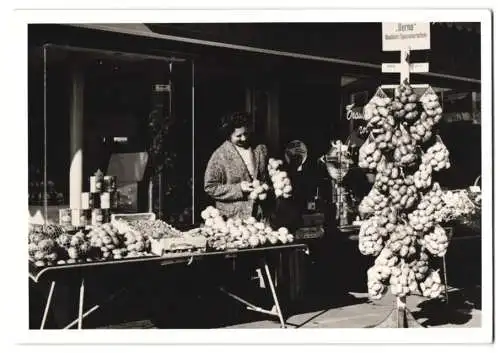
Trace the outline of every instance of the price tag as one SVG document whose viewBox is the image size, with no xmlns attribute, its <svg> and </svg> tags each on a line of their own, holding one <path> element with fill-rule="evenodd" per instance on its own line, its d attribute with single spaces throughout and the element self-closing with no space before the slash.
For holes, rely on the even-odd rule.
<svg viewBox="0 0 500 353">
<path fill-rule="evenodd" d="M 167 84 L 155 84 L 153 87 L 153 91 L 156 92 L 170 92 L 171 86 Z"/>
</svg>

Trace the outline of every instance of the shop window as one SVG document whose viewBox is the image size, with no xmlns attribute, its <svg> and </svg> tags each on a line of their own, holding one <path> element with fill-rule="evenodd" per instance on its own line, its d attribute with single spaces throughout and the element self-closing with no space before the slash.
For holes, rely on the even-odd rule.
<svg viewBox="0 0 500 353">
<path fill-rule="evenodd" d="M 475 124 L 480 124 L 481 119 L 480 114 L 480 92 L 462 91 L 448 91 L 443 94 L 442 100 L 443 100 L 444 111 L 443 118 L 448 122 L 469 122 Z"/>
<path fill-rule="evenodd" d="M 118 184 L 136 183 L 133 202 L 120 204 L 116 211 L 136 212 L 153 211 L 163 218 L 169 218 L 175 224 L 182 222 L 191 222 L 192 166 L 192 62 L 181 58 L 156 56 L 52 45 L 42 47 L 30 48 L 29 87 L 29 200 L 31 216 L 40 215 L 52 222 L 58 222 L 59 209 L 80 206 L 80 202 L 75 202 L 74 186 L 78 184 L 78 180 L 71 182 L 70 171 L 78 171 L 81 179 L 80 192 L 89 192 L 89 177 L 99 170 L 106 174 L 113 154 L 148 152 L 149 156 L 143 180 L 124 180 L 125 176 L 116 175 Z M 160 121 L 159 126 L 168 127 L 163 140 L 157 144 L 159 153 L 156 158 L 152 148 L 154 134 L 151 130 L 151 119 Z M 153 202 L 149 202 L 149 180 L 156 174 L 152 188 Z M 161 166 L 161 174 L 155 172 L 155 166 Z M 79 152 L 82 157 L 80 161 L 77 157 Z"/>
</svg>

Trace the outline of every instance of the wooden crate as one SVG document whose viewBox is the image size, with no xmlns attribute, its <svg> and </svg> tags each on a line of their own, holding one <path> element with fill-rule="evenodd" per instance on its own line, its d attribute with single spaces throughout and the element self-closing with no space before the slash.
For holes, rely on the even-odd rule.
<svg viewBox="0 0 500 353">
<path fill-rule="evenodd" d="M 180 252 L 183 250 L 205 250 L 207 245 L 207 239 L 203 236 L 183 236 L 185 237 L 173 238 L 151 239 L 151 252 L 158 256 L 162 256 L 166 253 L 173 252 Z"/>
<path fill-rule="evenodd" d="M 296 240 L 315 239 L 321 238 L 323 237 L 325 233 L 324 229 L 322 225 L 318 226 L 306 227 L 302 227 L 298 229 L 294 232 L 294 237 Z"/>
</svg>

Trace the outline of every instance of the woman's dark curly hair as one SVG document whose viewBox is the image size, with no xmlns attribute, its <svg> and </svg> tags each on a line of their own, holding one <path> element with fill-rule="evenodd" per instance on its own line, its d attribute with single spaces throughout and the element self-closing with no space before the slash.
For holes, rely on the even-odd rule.
<svg viewBox="0 0 500 353">
<path fill-rule="evenodd" d="M 229 139 L 234 130 L 238 128 L 245 127 L 250 128 L 250 117 L 248 113 L 244 112 L 235 112 L 224 116 L 221 120 L 220 132 L 225 139 Z"/>
</svg>

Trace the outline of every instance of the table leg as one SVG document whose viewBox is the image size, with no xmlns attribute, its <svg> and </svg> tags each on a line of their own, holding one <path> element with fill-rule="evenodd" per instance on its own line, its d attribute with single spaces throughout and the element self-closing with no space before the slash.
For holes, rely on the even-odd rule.
<svg viewBox="0 0 500 353">
<path fill-rule="evenodd" d="M 78 329 L 80 330 L 82 329 L 83 319 L 83 307 L 84 297 L 85 285 L 84 278 L 82 278 L 80 289 L 79 302 L 78 324 Z"/>
<path fill-rule="evenodd" d="M 96 305 L 89 310 L 81 315 L 81 319 L 85 318 L 93 312 L 100 308 L 100 305 Z M 77 318 L 69 324 L 62 329 L 68 329 L 75 325 L 75 324 L 80 322 L 80 314 Z"/>
<path fill-rule="evenodd" d="M 81 315 L 82 319 L 86 317 L 107 303 L 111 302 L 119 296 L 128 291 L 128 289 L 126 288 L 121 288 L 120 290 L 109 296 L 109 298 L 104 302 L 100 304 L 95 305 L 90 309 Z M 77 318 L 67 325 L 64 329 L 68 329 L 72 327 L 80 321 L 80 316 L 77 317 Z"/>
<path fill-rule="evenodd" d="M 279 303 L 275 288 L 273 280 L 267 263 L 265 263 L 264 266 L 267 278 L 273 298 L 276 308 L 278 316 L 280 320 L 281 326 L 282 328 L 286 328 L 286 326 L 284 320 Z"/>
<path fill-rule="evenodd" d="M 256 306 L 253 304 L 234 294 L 225 290 L 225 288 L 221 287 L 220 286 L 219 290 L 236 300 L 248 306 L 249 307 L 255 308 Z"/>
<path fill-rule="evenodd" d="M 275 288 L 278 288 L 278 276 L 279 278 L 278 272 L 278 268 L 275 267 L 274 270 L 274 284 Z"/>
<path fill-rule="evenodd" d="M 53 293 L 55 288 L 55 281 L 52 281 L 48 296 L 46 305 L 44 311 L 41 324 L 40 329 L 44 329 L 45 324 L 52 298 Z"/>
</svg>

